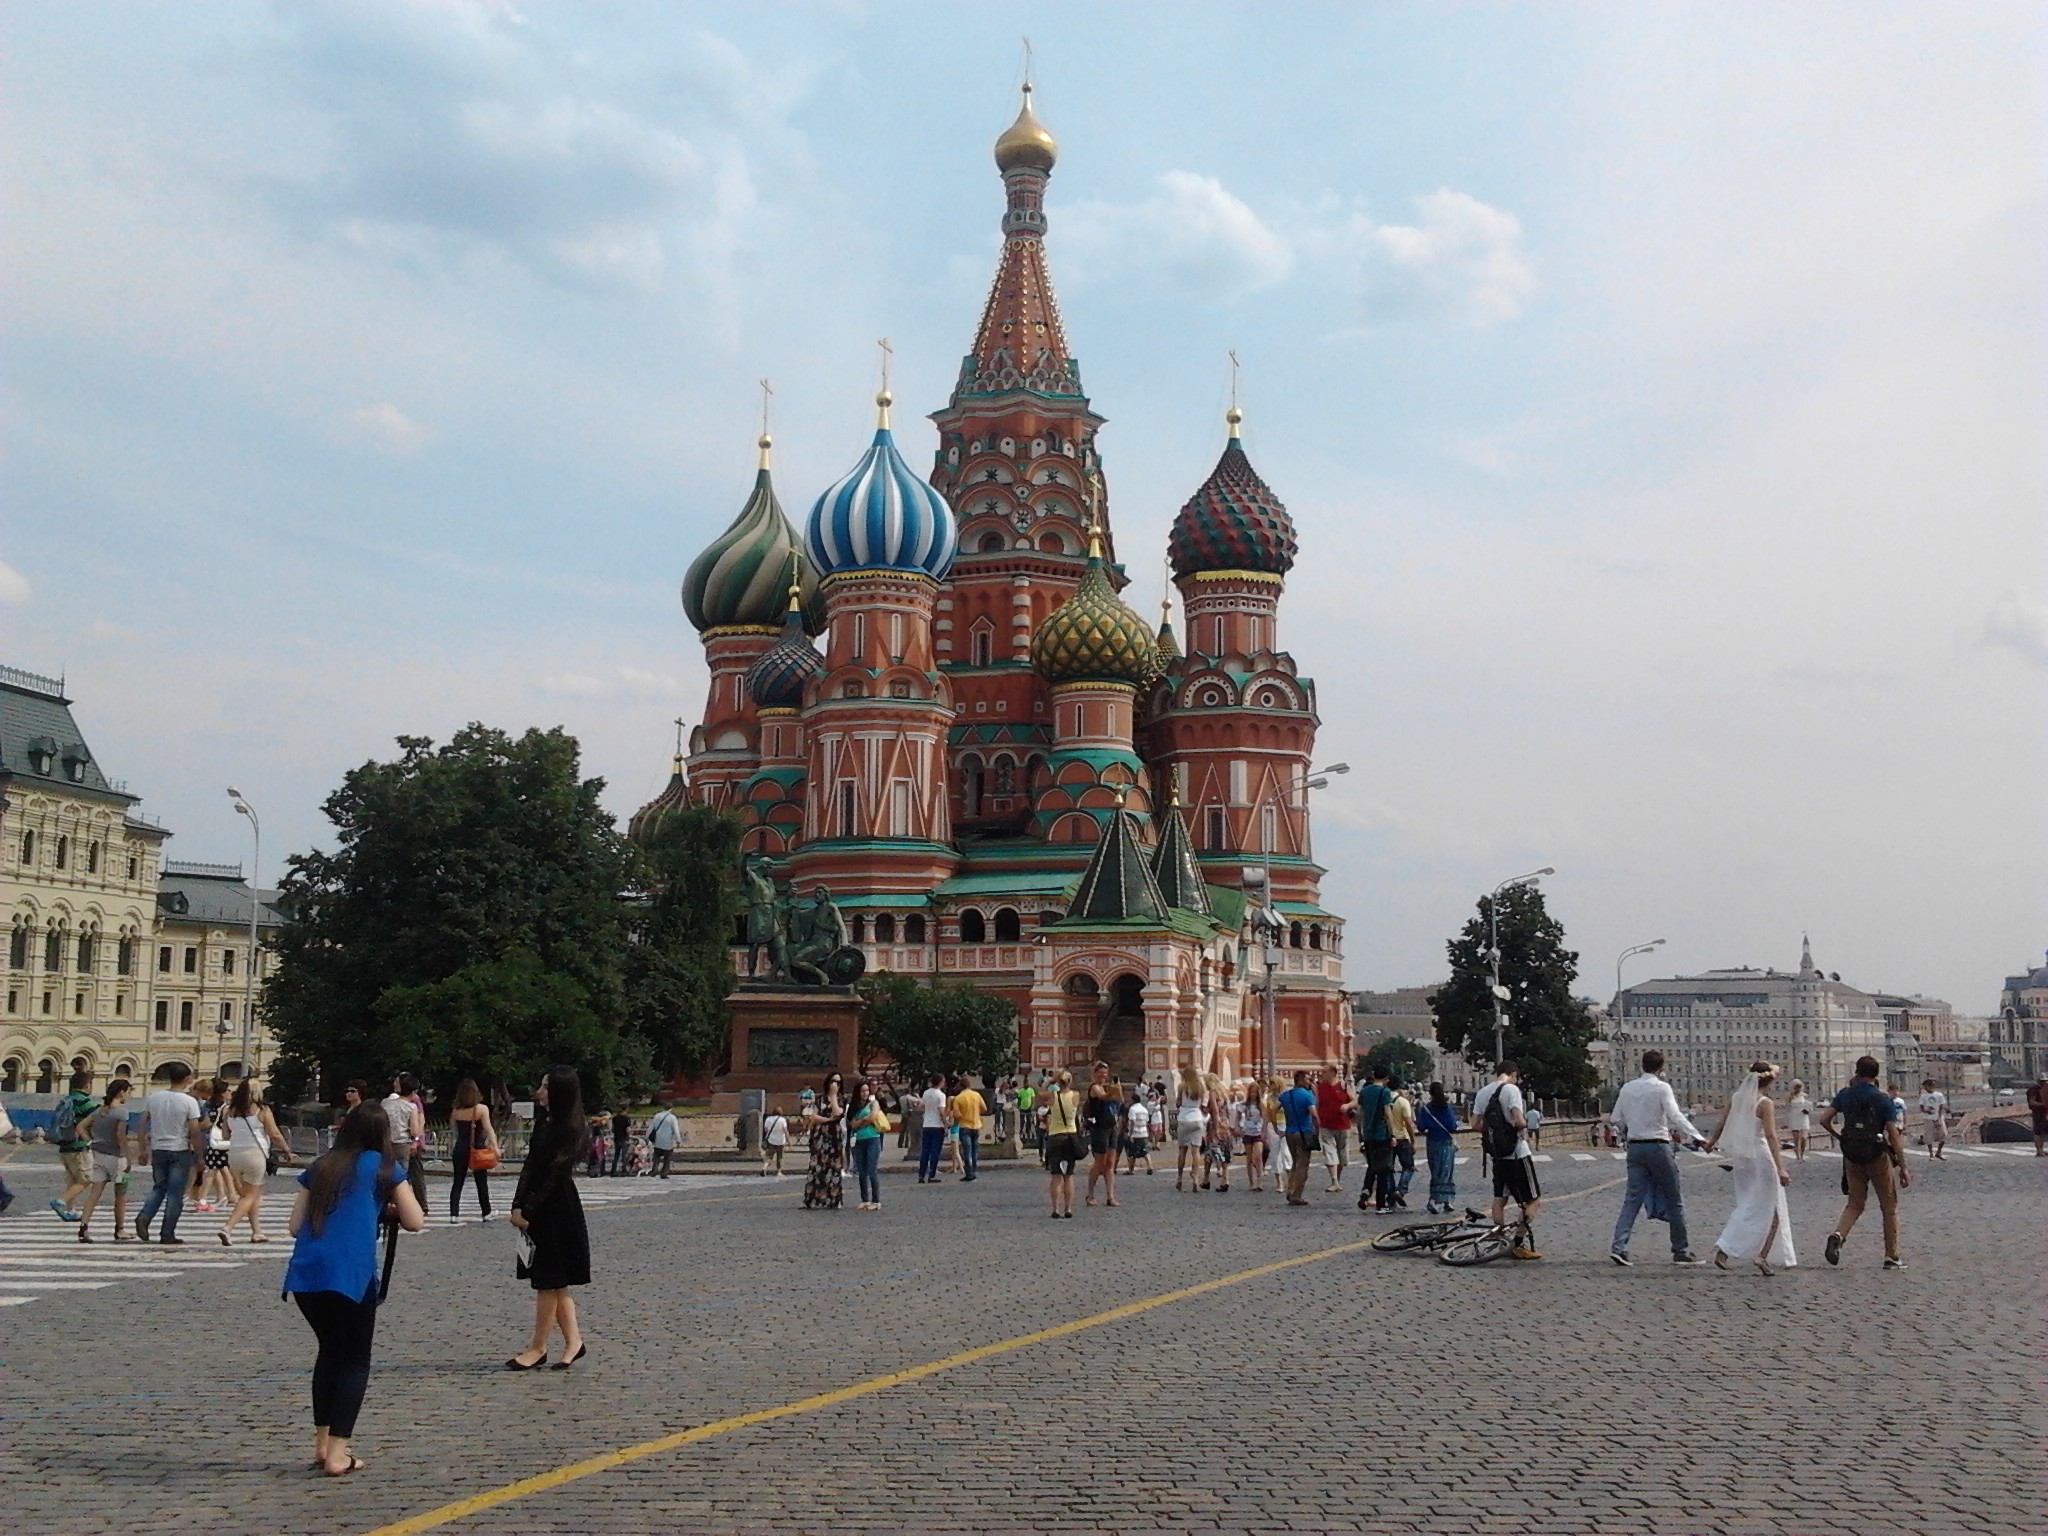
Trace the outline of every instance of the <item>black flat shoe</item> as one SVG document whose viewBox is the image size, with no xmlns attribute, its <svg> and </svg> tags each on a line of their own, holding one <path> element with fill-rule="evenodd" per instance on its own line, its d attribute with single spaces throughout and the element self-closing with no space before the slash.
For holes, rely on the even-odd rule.
<svg viewBox="0 0 2048 1536">
<path fill-rule="evenodd" d="M 505 1361 L 505 1368 L 514 1371 L 529 1371 L 538 1368 L 546 1363 L 546 1357 L 544 1355 L 529 1363 L 522 1363 L 516 1356 L 509 1358 Z"/>
<path fill-rule="evenodd" d="M 587 1342 L 579 1345 L 574 1353 L 554 1363 L 550 1368 L 557 1371 L 568 1370 L 584 1357 L 588 1353 Z"/>
</svg>

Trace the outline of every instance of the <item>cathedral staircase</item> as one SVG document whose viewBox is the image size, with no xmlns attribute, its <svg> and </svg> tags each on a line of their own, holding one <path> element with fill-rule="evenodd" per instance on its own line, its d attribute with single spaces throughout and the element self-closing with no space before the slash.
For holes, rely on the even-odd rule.
<svg viewBox="0 0 2048 1536">
<path fill-rule="evenodd" d="M 1130 1083 L 1142 1080 L 1145 1069 L 1145 1021 L 1143 1015 L 1119 1012 L 1117 1001 L 1112 1000 L 1105 1005 L 1100 1018 L 1096 1047 L 1096 1059 L 1107 1062 L 1116 1081 Z"/>
</svg>

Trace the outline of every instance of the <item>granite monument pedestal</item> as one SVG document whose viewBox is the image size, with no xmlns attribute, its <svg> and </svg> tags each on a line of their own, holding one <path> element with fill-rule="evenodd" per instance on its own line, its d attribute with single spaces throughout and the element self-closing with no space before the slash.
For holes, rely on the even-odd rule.
<svg viewBox="0 0 2048 1536">
<path fill-rule="evenodd" d="M 816 1085 L 834 1069 L 845 1075 L 849 1091 L 858 1071 L 859 1031 L 867 1006 L 854 987 L 804 986 L 780 981 L 743 981 L 726 999 L 731 1021 L 729 1069 L 715 1084 L 719 1093 L 759 1087 L 772 1093 L 788 1093 Z"/>
</svg>

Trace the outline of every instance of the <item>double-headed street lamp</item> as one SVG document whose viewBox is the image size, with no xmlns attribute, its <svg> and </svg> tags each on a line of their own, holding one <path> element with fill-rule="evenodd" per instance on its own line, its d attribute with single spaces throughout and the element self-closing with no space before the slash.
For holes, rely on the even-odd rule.
<svg viewBox="0 0 2048 1536">
<path fill-rule="evenodd" d="M 1284 958 L 1281 945 L 1286 926 L 1279 917 L 1271 879 L 1271 838 L 1266 834 L 1264 811 L 1266 804 L 1297 788 L 1310 792 L 1327 787 L 1331 777 L 1350 773 L 1349 763 L 1337 762 L 1315 770 L 1304 769 L 1299 775 L 1269 789 L 1253 812 L 1259 819 L 1262 862 L 1258 876 L 1263 892 L 1261 904 L 1253 911 L 1253 926 L 1261 942 L 1265 972 L 1260 1015 L 1261 1075 L 1270 1081 L 1277 1073 L 1277 1054 L 1274 1041 L 1279 967 Z M 1305 855 L 1309 845 L 1305 829 L 1303 849 Z"/>
<path fill-rule="evenodd" d="M 1494 1003 L 1494 1040 L 1493 1065 L 1497 1071 L 1504 1054 L 1505 1004 L 1511 996 L 1501 981 L 1500 965 L 1501 957 L 1497 928 L 1497 910 L 1500 897 L 1508 889 L 1555 873 L 1554 867 L 1546 867 L 1507 879 L 1495 887 L 1488 902 L 1489 936 L 1488 957 L 1491 969 L 1491 987 Z"/>
<path fill-rule="evenodd" d="M 1625 994 L 1622 988 L 1622 970 L 1624 962 L 1629 958 L 1650 952 L 1666 943 L 1664 938 L 1629 947 L 1618 955 L 1616 963 L 1616 1017 L 1609 1031 L 1610 1051 L 1610 1066 L 1617 1092 L 1624 1075 L 1623 1057 L 1628 1036 L 1625 1029 Z"/>
<path fill-rule="evenodd" d="M 251 827 L 253 844 L 249 882 L 250 894 L 249 947 L 245 967 L 245 995 L 241 1034 L 241 1071 L 244 1081 L 253 1077 L 251 1057 L 253 1017 L 258 950 L 258 927 L 260 904 L 258 879 L 260 872 L 260 825 L 256 812 L 237 788 L 230 786 L 227 791 L 237 813 L 247 817 Z"/>
</svg>

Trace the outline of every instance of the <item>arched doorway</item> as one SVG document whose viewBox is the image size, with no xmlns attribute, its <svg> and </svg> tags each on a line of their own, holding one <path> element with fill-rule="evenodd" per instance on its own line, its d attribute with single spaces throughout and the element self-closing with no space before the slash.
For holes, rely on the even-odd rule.
<svg viewBox="0 0 2048 1536">
<path fill-rule="evenodd" d="M 1118 1081 L 1129 1082 L 1141 1079 L 1145 1070 L 1145 1023 L 1143 1002 L 1144 978 L 1126 971 L 1114 978 L 1105 996 L 1100 1034 L 1100 1054 Z"/>
</svg>

